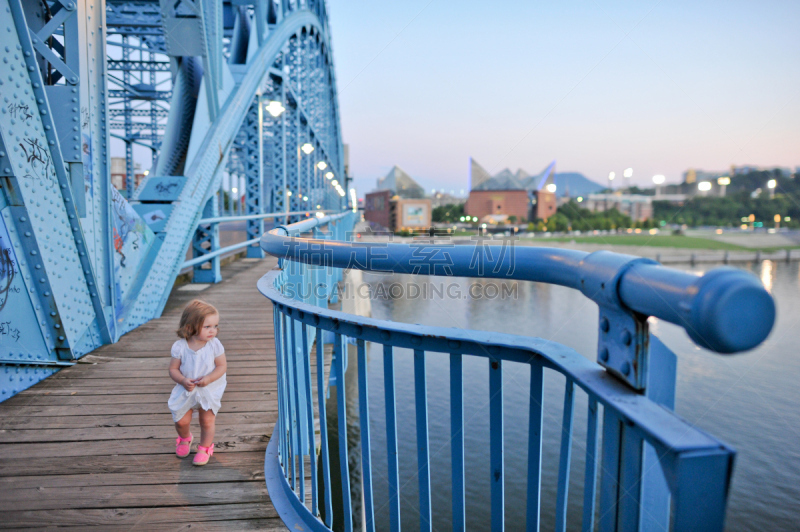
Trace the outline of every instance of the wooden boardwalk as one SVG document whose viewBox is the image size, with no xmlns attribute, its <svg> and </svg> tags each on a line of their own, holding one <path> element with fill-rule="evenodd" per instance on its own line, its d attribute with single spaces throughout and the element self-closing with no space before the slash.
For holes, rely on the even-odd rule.
<svg viewBox="0 0 800 532">
<path fill-rule="evenodd" d="M 277 416 L 275 361 L 271 303 L 256 290 L 256 280 L 275 265 L 274 258 L 255 262 L 246 259 L 223 268 L 223 282 L 199 292 L 174 290 L 163 315 L 124 336 L 117 344 L 105 346 L 48 379 L 0 404 L 0 528 L 100 527 L 129 530 L 236 529 L 286 530 L 268 498 L 263 471 L 265 450 Z M 228 358 L 227 386 L 217 424 L 215 453 L 208 466 L 193 467 L 190 457 L 181 461 L 174 454 L 176 435 L 166 401 L 174 385 L 167 373 L 170 352 L 183 304 L 197 296 L 217 306 L 221 315 L 219 336 Z M 200 434 L 197 420 L 193 420 L 194 450 Z"/>
</svg>

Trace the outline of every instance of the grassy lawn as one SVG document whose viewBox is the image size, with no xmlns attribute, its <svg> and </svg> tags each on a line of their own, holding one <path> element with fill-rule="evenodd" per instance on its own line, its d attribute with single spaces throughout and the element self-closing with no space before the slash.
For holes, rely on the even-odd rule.
<svg viewBox="0 0 800 532">
<path fill-rule="evenodd" d="M 750 248 L 706 238 L 669 235 L 627 234 L 625 235 L 609 235 L 562 237 L 549 238 L 540 237 L 525 240 L 533 240 L 537 242 L 567 242 L 614 245 L 661 247 L 692 249 L 724 250 L 737 251 L 752 251 L 758 248 Z M 763 247 L 761 251 L 770 251 L 788 248 L 784 247 Z M 789 247 L 796 248 L 796 246 Z"/>
</svg>

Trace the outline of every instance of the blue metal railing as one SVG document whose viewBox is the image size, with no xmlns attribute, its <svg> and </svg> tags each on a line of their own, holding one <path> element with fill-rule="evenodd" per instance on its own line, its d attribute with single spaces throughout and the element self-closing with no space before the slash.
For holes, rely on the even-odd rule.
<svg viewBox="0 0 800 532">
<path fill-rule="evenodd" d="M 260 237 L 253 239 L 247 240 L 223 247 L 218 247 L 213 241 L 209 248 L 195 258 L 184 261 L 181 265 L 181 269 L 199 265 L 219 258 L 223 255 L 251 246 L 257 245 L 260 241 Z M 241 221 L 247 221 L 286 218 L 292 216 L 301 216 L 308 215 L 309 211 L 305 211 L 274 213 L 243 215 L 219 216 L 201 219 L 197 224 L 198 226 L 207 225 L 213 227 L 221 223 Z M 328 211 L 318 211 L 323 213 Z"/>
<path fill-rule="evenodd" d="M 480 357 L 489 359 L 491 518 L 492 530 L 504 530 L 505 486 L 502 370 L 504 363 L 523 363 L 530 367 L 530 388 L 527 487 L 527 530 L 539 530 L 541 504 L 543 389 L 545 370 L 559 373 L 566 377 L 555 514 L 557 530 L 566 530 L 575 394 L 577 389 L 588 395 L 588 411 L 582 529 L 629 530 L 722 530 L 735 451 L 674 415 L 675 355 L 647 330 L 649 314 L 682 326 L 696 343 L 723 354 L 754 348 L 769 334 L 776 315 L 773 300 L 752 275 L 724 267 L 700 276 L 665 268 L 647 259 L 609 253 L 527 247 L 515 248 L 437 245 L 423 242 L 409 244 L 351 243 L 343 241 L 341 230 L 328 233 L 333 239 L 296 237 L 335 220 L 330 216 L 277 228 L 261 236 L 263 250 L 282 259 L 283 268 L 266 274 L 258 283 L 259 290 L 273 302 L 279 390 L 279 420 L 270 442 L 265 466 L 268 488 L 276 508 L 291 529 L 294 521 L 313 530 L 330 530 L 332 522 L 330 464 L 326 429 L 324 343 L 332 334 L 333 354 L 331 372 L 344 376 L 344 346 L 348 338 L 356 343 L 364 526 L 375 530 L 370 435 L 366 342 L 383 345 L 390 529 L 400 530 L 400 497 L 394 367 L 396 348 L 413 350 L 420 530 L 431 530 L 432 517 L 426 372 L 425 362 L 430 353 L 449 357 L 453 529 L 465 529 L 463 357 Z M 546 282 L 577 288 L 598 304 L 600 310 L 597 364 L 560 344 L 541 339 L 488 332 L 411 325 L 360 317 L 328 309 L 326 297 L 296 299 L 297 283 L 314 288 L 332 280 L 319 278 L 319 269 L 356 268 L 369 271 L 505 278 Z M 351 530 L 353 520 L 350 496 L 345 387 L 337 380 L 337 403 L 341 512 L 345 530 Z M 310 460 L 311 498 L 306 497 L 304 456 Z M 311 355 L 316 362 L 317 394 L 311 392 Z M 314 432 L 315 420 L 320 420 L 319 450 Z M 322 294 L 332 294 L 333 284 L 326 284 Z"/>
</svg>

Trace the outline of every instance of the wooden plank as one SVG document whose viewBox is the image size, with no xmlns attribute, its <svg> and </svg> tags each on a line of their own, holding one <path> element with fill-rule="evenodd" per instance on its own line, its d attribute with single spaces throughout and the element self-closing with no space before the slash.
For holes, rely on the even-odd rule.
<svg viewBox="0 0 800 532">
<path fill-rule="evenodd" d="M 163 316 L 127 334 L 116 344 L 105 346 L 82 358 L 79 363 L 0 404 L 0 527 L 9 528 L 89 527 L 158 530 L 173 530 L 185 522 L 206 530 L 229 529 L 286 530 L 269 501 L 263 477 L 263 456 L 277 415 L 276 366 L 271 304 L 255 288 L 256 281 L 276 263 L 273 259 L 252 263 L 235 263 L 224 270 L 225 281 L 198 294 L 173 292 Z M 220 339 L 225 346 L 229 364 L 223 407 L 218 417 L 214 456 L 208 466 L 197 468 L 174 456 L 175 431 L 166 403 L 174 384 L 168 376 L 169 354 L 183 305 L 197 296 L 217 306 L 222 317 Z M 195 419 L 192 429 L 199 440 L 199 428 Z"/>
<path fill-rule="evenodd" d="M 261 503 L 267 501 L 267 490 L 263 480 L 242 482 L 202 483 L 186 483 L 153 485 L 98 486 L 74 489 L 66 493 L 57 490 L 37 489 L 39 488 L 14 490 L 4 493 L 3 507 L 19 510 L 96 508 L 109 508 L 155 506 L 163 507 L 212 504 Z"/>
<path fill-rule="evenodd" d="M 125 416 L 135 414 L 154 414 L 167 416 L 171 420 L 171 415 L 165 402 L 160 400 L 153 402 L 138 402 L 130 404 L 82 404 L 78 407 L 65 405 L 33 406 L 28 406 L 26 410 L 26 417 L 34 424 L 39 417 L 49 417 L 70 418 L 84 416 Z M 230 413 L 277 412 L 277 404 L 272 399 L 261 399 L 252 401 L 226 401 L 220 413 L 220 423 Z M 2 428 L 9 418 L 0 418 L 0 428 Z M 9 419 L 15 420 L 21 416 Z"/>
<path fill-rule="evenodd" d="M 30 394 L 22 396 L 18 394 L 0 405 L 0 412 L 5 411 L 3 407 L 49 405 L 75 405 L 108 404 L 137 404 L 141 402 L 156 402 L 166 405 L 169 395 L 169 391 L 163 391 L 157 394 L 142 394 L 130 393 L 114 395 L 81 395 L 67 391 L 66 393 L 58 394 L 50 392 L 40 395 Z M 253 401 L 262 400 L 277 393 L 276 391 L 245 391 L 226 390 L 223 399 L 227 401 Z"/>
<path fill-rule="evenodd" d="M 182 528 L 181 523 L 195 525 L 202 530 L 243 530 L 248 529 L 271 530 L 287 530 L 271 505 L 235 504 L 216 504 L 218 505 L 187 506 L 164 508 L 126 508 L 37 510 L 1 512 L 0 516 L 4 523 L 4 528 L 22 525 L 39 528 L 50 526 L 55 523 L 65 527 L 84 527 L 93 526 L 130 530 L 134 528 L 142 530 L 174 530 Z"/>
<path fill-rule="evenodd" d="M 106 474 L 124 473 L 130 475 L 134 478 L 143 471 L 163 472 L 178 467 L 184 467 L 184 461 L 176 457 L 174 453 L 164 454 L 132 454 L 98 455 L 92 456 L 90 460 L 65 460 L 58 456 L 30 456 L 23 461 L 9 458 L 0 458 L 0 476 L 7 478 L 13 477 L 18 479 L 27 476 L 45 476 L 51 480 L 55 486 L 60 475 L 94 475 L 100 483 Z M 250 467 L 250 463 L 259 463 L 263 470 L 264 451 L 259 447 L 257 450 L 232 452 L 226 450 L 215 454 L 210 465 L 218 464 L 222 467 L 240 469 Z M 191 468 L 200 474 L 207 468 Z"/>
<path fill-rule="evenodd" d="M 169 426 L 173 423 L 171 413 L 162 407 L 162 413 L 138 413 L 102 415 L 41 416 L 33 417 L 27 417 L 0 418 L 0 430 L 6 431 L 17 430 L 25 430 L 80 429 L 115 427 Z M 244 413 L 220 411 L 216 427 L 220 427 L 253 424 L 274 423 L 277 415 L 277 408 L 271 411 L 251 412 Z M 0 432 L 0 444 L 3 440 L 4 435 Z"/>
<path fill-rule="evenodd" d="M 174 437 L 175 431 L 172 422 L 158 426 L 141 426 L 137 427 L 119 426 L 105 426 L 89 428 L 72 428 L 41 430 L 26 430 L 12 429 L 0 430 L 0 452 L 3 452 L 7 445 L 13 445 L 25 442 L 87 442 L 91 441 L 152 439 L 159 438 Z M 277 419 L 277 413 L 265 413 L 269 418 L 262 421 L 232 426 L 227 426 L 221 423 L 217 423 L 216 434 L 217 439 L 239 435 L 244 436 L 265 435 Z M 195 424 L 195 430 L 199 430 L 199 425 Z"/>
</svg>

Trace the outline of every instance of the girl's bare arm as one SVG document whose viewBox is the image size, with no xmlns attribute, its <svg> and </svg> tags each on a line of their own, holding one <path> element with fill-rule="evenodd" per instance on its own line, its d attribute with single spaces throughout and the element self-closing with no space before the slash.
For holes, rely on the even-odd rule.
<svg viewBox="0 0 800 532">
<path fill-rule="evenodd" d="M 205 386 L 217 380 L 226 373 L 227 365 L 226 358 L 224 354 L 215 357 L 215 369 L 207 375 L 194 381 L 197 386 Z"/>
<path fill-rule="evenodd" d="M 173 381 L 181 385 L 188 391 L 192 391 L 195 387 L 195 383 L 190 379 L 182 375 L 180 371 L 180 367 L 181 361 L 177 358 L 171 358 L 171 361 L 169 369 L 169 374 Z"/>
</svg>

